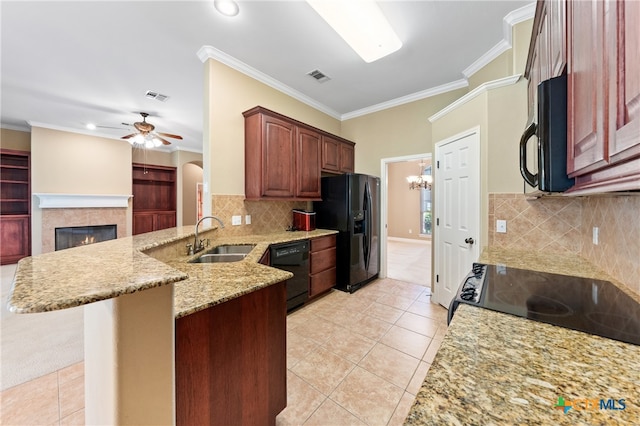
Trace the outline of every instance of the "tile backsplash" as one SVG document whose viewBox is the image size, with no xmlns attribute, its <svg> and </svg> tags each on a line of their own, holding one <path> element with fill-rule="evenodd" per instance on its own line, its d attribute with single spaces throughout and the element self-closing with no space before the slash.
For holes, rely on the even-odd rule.
<svg viewBox="0 0 640 426">
<path fill-rule="evenodd" d="M 529 199 L 522 194 L 509 194 L 493 193 L 489 195 L 489 246 L 511 249 L 527 249 L 552 253 L 575 254 L 586 259 L 639 295 L 640 293 L 640 195 L 604 195 L 584 197 L 544 197 L 536 199 Z M 496 219 L 507 220 L 507 233 L 496 233 Z M 592 239 L 593 227 L 599 227 L 599 242 L 595 246 Z"/>
<path fill-rule="evenodd" d="M 292 225 L 292 209 L 307 209 L 307 202 L 301 201 L 246 201 L 244 195 L 212 195 L 212 210 L 214 215 L 220 217 L 226 227 L 221 231 L 227 236 L 245 235 L 254 233 L 258 234 L 281 231 Z M 242 225 L 236 226 L 231 226 L 233 215 L 240 215 L 242 219 Z M 251 215 L 251 224 L 245 225 L 245 215 Z"/>
</svg>

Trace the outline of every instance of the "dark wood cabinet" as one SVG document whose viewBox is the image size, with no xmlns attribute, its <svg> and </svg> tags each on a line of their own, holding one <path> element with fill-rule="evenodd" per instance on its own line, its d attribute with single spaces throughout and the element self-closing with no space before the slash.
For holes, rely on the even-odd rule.
<svg viewBox="0 0 640 426">
<path fill-rule="evenodd" d="M 273 425 L 277 414 L 285 408 L 287 403 L 286 384 L 286 296 L 285 283 L 281 282 L 176 320 L 176 344 L 175 363 L 176 385 L 176 425 Z"/>
<path fill-rule="evenodd" d="M 2 149 L 0 155 L 0 264 L 11 264 L 31 254 L 30 217 L 31 213 L 30 154 L 29 152 Z"/>
<path fill-rule="evenodd" d="M 640 189 L 640 106 L 640 32 L 640 3 L 632 0 L 590 2 L 570 1 L 567 8 L 568 30 L 568 174 L 576 179 L 576 185 L 566 192 L 580 194 Z"/>
<path fill-rule="evenodd" d="M 352 172 L 354 171 L 354 146 L 353 142 L 348 141 L 329 136 L 322 136 L 322 172 L 338 174 Z"/>
<path fill-rule="evenodd" d="M 133 183 L 133 235 L 177 226 L 176 225 L 176 168 L 172 167 L 140 164 L 135 163 L 132 171 Z"/>
<path fill-rule="evenodd" d="M 243 113 L 245 120 L 245 198 L 252 200 L 266 199 L 281 200 L 319 200 L 321 196 L 320 191 L 320 178 L 323 171 L 335 173 L 353 170 L 354 144 L 308 125 L 261 107 L 256 107 Z M 324 166 L 329 160 L 329 170 Z"/>
<path fill-rule="evenodd" d="M 310 253 L 310 271 L 309 294 L 309 299 L 317 296 L 329 290 L 335 286 L 336 282 L 336 235 L 332 235 L 324 237 L 316 238 L 311 240 Z"/>
</svg>

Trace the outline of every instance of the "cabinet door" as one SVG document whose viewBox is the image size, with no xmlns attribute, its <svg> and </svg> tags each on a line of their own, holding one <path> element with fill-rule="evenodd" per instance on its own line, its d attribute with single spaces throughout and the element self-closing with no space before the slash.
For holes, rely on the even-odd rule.
<svg viewBox="0 0 640 426">
<path fill-rule="evenodd" d="M 354 173 L 354 146 L 350 144 L 346 143 L 341 143 L 340 148 L 340 172 L 347 173 Z"/>
<path fill-rule="evenodd" d="M 549 55 L 551 70 L 551 77 L 556 77 L 561 75 L 566 65 L 566 4 L 565 0 L 552 0 L 547 2 L 547 9 L 548 7 L 547 17 L 549 29 L 548 31 L 549 39 Z"/>
<path fill-rule="evenodd" d="M 322 169 L 326 171 L 333 172 L 339 172 L 340 168 L 340 153 L 341 143 L 334 139 L 327 136 L 322 136 Z"/>
<path fill-rule="evenodd" d="M 607 16 L 614 17 L 608 21 L 608 28 L 611 32 L 606 40 L 618 40 L 607 47 L 617 54 L 617 60 L 611 69 L 610 108 L 609 122 L 612 127 L 611 138 L 609 145 L 609 155 L 612 163 L 639 156 L 640 152 L 640 2 L 631 0 L 615 2 L 609 6 L 617 8 Z"/>
<path fill-rule="evenodd" d="M 294 197 L 295 191 L 295 155 L 296 149 L 295 130 L 295 126 L 291 123 L 272 117 L 264 116 L 263 133 L 262 137 L 263 141 L 262 166 L 263 166 L 262 185 L 262 196 L 285 197 Z"/>
<path fill-rule="evenodd" d="M 142 234 L 142 233 L 151 232 L 154 230 L 154 213 L 133 213 L 133 235 Z"/>
<path fill-rule="evenodd" d="M 154 230 L 158 230 L 175 227 L 176 225 L 176 211 L 170 212 L 160 212 L 156 214 Z"/>
<path fill-rule="evenodd" d="M 321 156 L 321 141 L 320 134 L 312 130 L 302 127 L 298 127 L 297 136 L 297 168 L 296 176 L 297 180 L 296 191 L 296 196 L 302 198 L 320 198 Z"/>
<path fill-rule="evenodd" d="M 0 216 L 0 263 L 2 265 L 15 263 L 22 258 L 30 255 L 30 218 L 27 214 L 22 216 Z"/>
<path fill-rule="evenodd" d="M 607 162 L 607 142 L 604 128 L 605 102 L 605 64 L 606 58 L 604 50 L 604 26 L 605 2 L 599 1 L 572 1 L 567 4 L 568 23 L 568 151 L 567 172 L 572 178 L 604 166 Z"/>
</svg>

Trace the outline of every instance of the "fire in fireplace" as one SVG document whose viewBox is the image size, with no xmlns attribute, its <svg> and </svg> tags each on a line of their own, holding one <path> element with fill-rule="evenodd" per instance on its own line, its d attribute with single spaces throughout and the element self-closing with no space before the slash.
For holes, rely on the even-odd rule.
<svg viewBox="0 0 640 426">
<path fill-rule="evenodd" d="M 70 227 L 65 227 L 55 228 L 55 249 L 56 251 L 79 246 L 101 242 L 117 238 L 117 225 L 111 225 L 90 226 Z"/>
</svg>

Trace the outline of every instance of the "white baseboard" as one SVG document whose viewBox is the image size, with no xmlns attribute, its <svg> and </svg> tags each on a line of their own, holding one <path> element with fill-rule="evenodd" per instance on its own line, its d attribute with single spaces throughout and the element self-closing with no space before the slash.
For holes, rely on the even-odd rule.
<svg viewBox="0 0 640 426">
<path fill-rule="evenodd" d="M 408 243 L 421 244 L 431 244 L 431 238 L 424 237 L 424 238 L 419 240 L 417 239 L 412 239 L 397 237 L 387 237 L 387 241 L 392 241 Z"/>
</svg>

